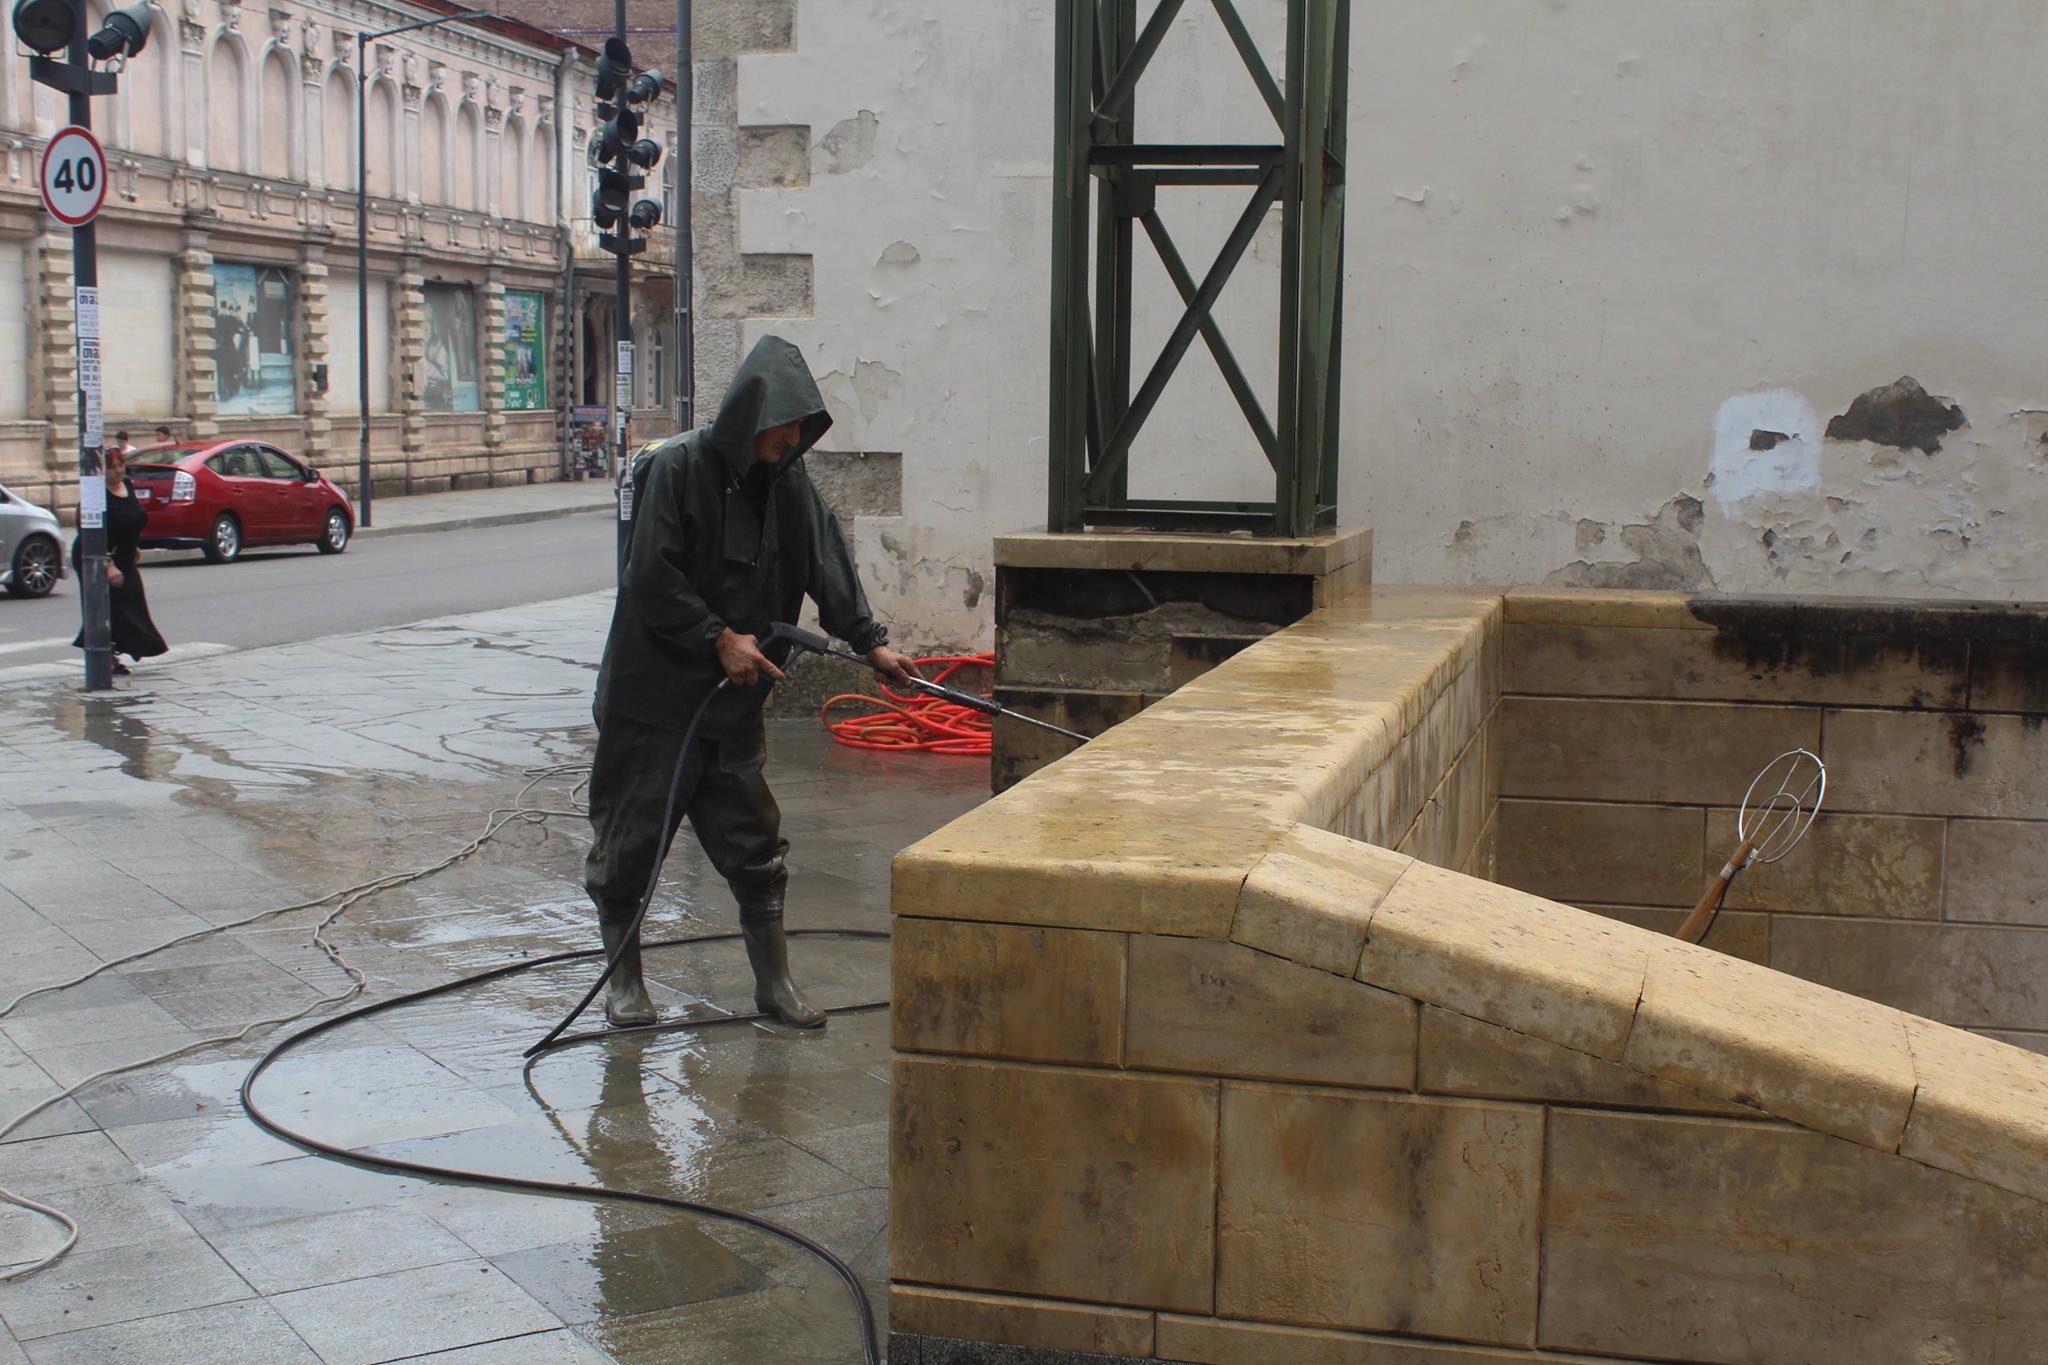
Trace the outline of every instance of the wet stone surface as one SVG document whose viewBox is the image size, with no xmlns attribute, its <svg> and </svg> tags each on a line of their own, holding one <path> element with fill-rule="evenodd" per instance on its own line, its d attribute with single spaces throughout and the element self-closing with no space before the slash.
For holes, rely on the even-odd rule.
<svg viewBox="0 0 2048 1365">
<path fill-rule="evenodd" d="M 327 935 L 379 1000 L 513 960 L 596 946 L 580 865 L 589 840 L 576 786 L 593 741 L 587 708 L 610 605 L 603 595 L 187 662 L 154 661 L 110 696 L 39 682 L 0 690 L 0 1002 L 188 933 L 201 936 L 0 1014 L 0 1124 L 65 1084 L 301 1010 L 322 1018 L 350 980 L 309 938 L 341 889 L 458 855 L 494 815 L 522 806 L 561 813 L 512 823 L 469 858 L 350 904 Z M 375 1361 L 452 1351 L 477 1361 L 859 1361 L 856 1316 L 844 1286 L 816 1260 L 751 1228 L 640 1205 L 534 1197 L 367 1171 L 307 1155 L 249 1122 L 238 1095 L 249 1066 L 282 1033 L 266 1029 L 94 1083 L 0 1141 L 0 1182 L 78 1217 L 79 1245 L 53 1268 L 0 1286 L 0 1360 Z M 763 1213 L 828 1246 L 864 1280 L 886 1334 L 888 1027 L 884 1011 L 842 1013 L 817 1035 L 746 1023 L 578 1044 L 522 1070 L 520 1054 L 579 993 L 596 966 L 578 961 L 511 976 L 343 1027 L 271 1069 L 258 1095 L 278 1120 L 357 1150 L 472 1169 L 649 1191 Z M 890 857 L 985 796 L 985 763 L 839 750 L 810 719 L 771 721 L 770 774 L 792 843 L 789 927 L 887 930 Z M 667 1017 L 750 1012 L 752 979 L 737 941 L 651 951 L 650 989 Z M 817 936 L 792 942 L 797 977 L 820 1006 L 859 1006 L 887 994 L 887 943 Z M 735 931 L 733 901 L 685 831 L 667 867 L 649 938 Z M 44 1254 L 59 1236 L 44 1218 L 0 1205 L 0 1269 Z M 218 928 L 286 905 L 303 907 L 237 927 Z"/>
</svg>

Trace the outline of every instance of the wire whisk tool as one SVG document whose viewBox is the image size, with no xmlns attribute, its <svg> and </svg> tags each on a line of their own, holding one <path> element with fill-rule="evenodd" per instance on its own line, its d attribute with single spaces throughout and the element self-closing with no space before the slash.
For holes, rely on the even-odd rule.
<svg viewBox="0 0 2048 1365">
<path fill-rule="evenodd" d="M 1737 843 L 1704 896 L 1676 933 L 1685 942 L 1699 943 L 1711 929 L 1736 876 L 1755 863 L 1774 863 L 1789 854 L 1805 837 L 1821 807 L 1826 791 L 1827 769 L 1819 757 L 1802 747 L 1778 755 L 1760 770 L 1746 789 L 1737 821 Z"/>
</svg>

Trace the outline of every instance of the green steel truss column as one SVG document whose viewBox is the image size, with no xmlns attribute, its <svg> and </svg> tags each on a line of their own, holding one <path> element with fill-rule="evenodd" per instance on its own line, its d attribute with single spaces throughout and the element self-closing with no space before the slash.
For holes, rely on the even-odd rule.
<svg viewBox="0 0 2048 1365">
<path fill-rule="evenodd" d="M 1275 80 L 1230 0 L 1209 0 L 1279 130 L 1280 143 L 1148 144 L 1136 140 L 1136 98 L 1142 75 L 1187 0 L 1158 0 L 1140 25 L 1137 0 L 1058 0 L 1055 11 L 1055 142 L 1051 325 L 1049 530 L 1072 532 L 1091 526 L 1253 531 L 1280 536 L 1303 536 L 1335 522 L 1343 267 L 1344 173 L 1349 0 L 1288 0 L 1284 86 Z M 1231 503 L 1131 498 L 1127 490 L 1130 450 L 1179 364 L 1199 336 L 1214 359 L 1276 481 L 1272 502 Z M 1281 324 L 1272 352 L 1277 362 L 1278 422 L 1268 416 L 1212 312 L 1216 301 L 1276 201 L 1282 216 Z M 1160 186 L 1239 187 L 1250 196 L 1217 257 L 1199 279 L 1190 272 L 1155 204 Z M 1133 391 L 1131 287 L 1134 241 L 1140 227 L 1185 307 L 1181 318 Z"/>
</svg>

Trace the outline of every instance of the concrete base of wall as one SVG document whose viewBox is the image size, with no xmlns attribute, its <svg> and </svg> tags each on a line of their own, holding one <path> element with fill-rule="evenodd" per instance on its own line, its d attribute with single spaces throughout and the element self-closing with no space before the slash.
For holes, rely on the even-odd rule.
<svg viewBox="0 0 2048 1365">
<path fill-rule="evenodd" d="M 1136 532 L 1020 533 L 996 538 L 996 697 L 1016 711 L 1092 737 L 1119 723 L 1256 641 L 1371 584 L 1371 529 L 1340 528 L 1310 538 L 1280 539 Z M 1066 754 L 1072 743 L 1026 723 L 998 722 L 995 731 L 991 786 L 999 792 Z"/>
</svg>

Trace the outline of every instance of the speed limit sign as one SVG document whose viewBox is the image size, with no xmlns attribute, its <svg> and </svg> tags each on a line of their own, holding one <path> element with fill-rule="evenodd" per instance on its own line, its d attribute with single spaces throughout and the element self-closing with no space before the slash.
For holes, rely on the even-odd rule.
<svg viewBox="0 0 2048 1365">
<path fill-rule="evenodd" d="M 41 162 L 40 186 L 43 203 L 52 215 L 68 226 L 79 227 L 91 221 L 101 209 L 107 188 L 103 149 L 89 129 L 68 125 L 51 138 Z"/>
</svg>

